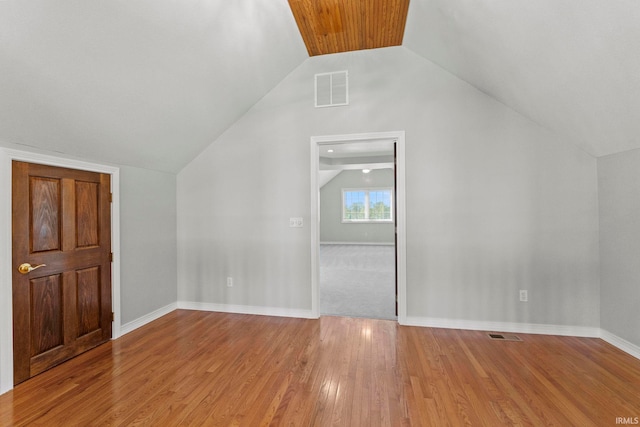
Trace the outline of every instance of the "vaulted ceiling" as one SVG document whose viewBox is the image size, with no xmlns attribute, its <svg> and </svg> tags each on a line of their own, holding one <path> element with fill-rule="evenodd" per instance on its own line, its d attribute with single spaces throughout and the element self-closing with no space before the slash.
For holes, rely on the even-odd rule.
<svg viewBox="0 0 640 427">
<path fill-rule="evenodd" d="M 412 0 L 403 45 L 432 61 L 486 93 L 545 127 L 564 136 L 594 156 L 601 156 L 640 147 L 640 2 L 633 0 L 519 0 L 502 1 L 433 0 Z"/>
<path fill-rule="evenodd" d="M 158 170 L 177 172 L 214 140 L 308 56 L 286 0 L 208 0 L 204 1 L 148 0 L 0 0 L 0 145 L 34 146 L 49 151 Z"/>
<path fill-rule="evenodd" d="M 350 4 L 403 4 L 399 0 L 355 2 L 331 0 L 316 12 L 320 24 L 310 25 L 309 4 L 302 0 L 199 0 L 188 2 L 172 0 L 0 0 L 0 146 L 30 147 L 114 163 L 177 172 L 309 56 L 325 53 L 324 48 L 351 50 L 340 34 L 355 21 L 344 18 Z M 633 0 L 512 0 L 507 2 L 455 0 L 411 0 L 401 44 L 545 127 L 565 137 L 595 157 L 640 147 L 640 3 Z M 352 36 L 357 49 L 377 47 L 363 42 L 378 40 L 395 46 L 402 22 L 388 25 L 375 21 L 370 12 L 357 12 L 357 21 L 382 33 Z M 306 23 L 318 46 L 303 42 L 301 22 Z M 376 14 L 386 11 L 393 16 L 402 16 L 401 5 L 396 15 L 389 9 L 376 9 Z"/>
</svg>

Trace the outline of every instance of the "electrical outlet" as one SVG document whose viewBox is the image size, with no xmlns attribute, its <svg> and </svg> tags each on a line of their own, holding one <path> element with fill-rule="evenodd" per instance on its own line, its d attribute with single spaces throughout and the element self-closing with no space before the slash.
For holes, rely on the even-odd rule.
<svg viewBox="0 0 640 427">
<path fill-rule="evenodd" d="M 227 287 L 233 287 L 233 278 L 231 277 L 227 277 Z"/>
<path fill-rule="evenodd" d="M 520 290 L 519 293 L 519 298 L 521 302 L 528 302 L 528 291 L 526 290 Z"/>
</svg>

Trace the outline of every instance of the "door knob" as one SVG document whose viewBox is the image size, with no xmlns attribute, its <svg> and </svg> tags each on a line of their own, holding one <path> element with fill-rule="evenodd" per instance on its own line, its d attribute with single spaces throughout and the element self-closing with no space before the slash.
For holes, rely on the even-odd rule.
<svg viewBox="0 0 640 427">
<path fill-rule="evenodd" d="M 38 268 L 46 266 L 46 264 L 41 264 L 34 267 L 32 266 L 28 263 L 23 263 L 18 267 L 18 271 L 22 274 L 26 274 Z"/>
</svg>

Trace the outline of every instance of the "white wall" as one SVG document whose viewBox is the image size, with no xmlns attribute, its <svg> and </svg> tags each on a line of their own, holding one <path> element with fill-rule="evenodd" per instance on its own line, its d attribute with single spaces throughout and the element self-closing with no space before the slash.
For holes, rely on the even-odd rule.
<svg viewBox="0 0 640 427">
<path fill-rule="evenodd" d="M 310 203 L 309 140 L 311 136 L 406 130 L 407 262 L 407 313 L 409 317 L 599 327 L 598 215 L 596 163 L 595 159 L 403 47 L 398 47 L 309 58 L 178 174 L 178 300 L 307 310 L 311 308 L 309 207 Z M 350 105 L 346 107 L 315 109 L 313 105 L 313 74 L 349 69 Z M 301 216 L 307 221 L 302 229 L 288 228 L 288 217 Z M 529 303 L 518 302 L 518 289 L 529 290 Z M 225 276 L 234 276 L 236 285 L 231 289 L 225 286 Z"/>
<path fill-rule="evenodd" d="M 640 150 L 632 150 L 598 159 L 600 215 L 601 298 L 601 328 L 635 345 L 640 347 L 640 175 Z"/>
<path fill-rule="evenodd" d="M 131 322 L 154 311 L 175 303 L 177 299 L 176 283 L 177 279 L 176 194 L 176 175 L 167 173 L 129 167 L 121 167 L 121 176 L 121 316 L 123 324 Z"/>
<path fill-rule="evenodd" d="M 342 190 L 346 188 L 394 188 L 394 174 L 393 169 L 375 169 L 364 175 L 361 170 L 344 170 L 320 189 L 320 242 L 357 243 L 377 243 L 394 244 L 394 223 L 342 223 Z"/>
</svg>

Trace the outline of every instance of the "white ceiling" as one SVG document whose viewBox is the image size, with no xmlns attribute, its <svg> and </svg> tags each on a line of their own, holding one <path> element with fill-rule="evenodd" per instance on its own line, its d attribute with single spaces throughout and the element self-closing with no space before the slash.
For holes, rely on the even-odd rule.
<svg viewBox="0 0 640 427">
<path fill-rule="evenodd" d="M 541 125 L 564 136 L 595 157 L 640 147 L 640 1 L 633 0 L 411 0 L 404 40 L 404 45 Z"/>
<path fill-rule="evenodd" d="M 20 144 L 113 163 L 177 172 L 216 138 L 308 56 L 286 0 L 101 0 L 0 0 L 0 145 Z M 633 0 L 411 0 L 404 45 L 526 116 L 565 137 L 596 157 L 640 147 L 640 2 Z"/>
<path fill-rule="evenodd" d="M 322 144 L 319 148 L 321 157 L 323 157 L 335 159 L 359 157 L 386 156 L 393 156 L 395 140 L 380 139 L 382 140 L 376 140 L 361 142 L 354 142 L 330 144 Z"/>
<path fill-rule="evenodd" d="M 287 1 L 283 0 L 10 0 L 0 2 L 0 144 L 20 144 L 114 163 L 175 172 L 191 160 L 288 74 L 308 57 Z"/>
</svg>

